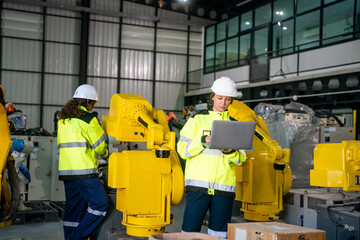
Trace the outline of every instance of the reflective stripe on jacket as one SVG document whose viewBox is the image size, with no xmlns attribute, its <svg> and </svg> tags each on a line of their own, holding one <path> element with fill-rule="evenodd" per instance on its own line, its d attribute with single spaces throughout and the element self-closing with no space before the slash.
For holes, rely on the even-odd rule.
<svg viewBox="0 0 360 240">
<path fill-rule="evenodd" d="M 60 119 L 58 122 L 58 131 L 57 142 L 59 150 L 59 180 L 71 180 L 92 178 L 98 176 L 98 161 L 95 154 L 99 154 L 102 158 L 106 159 L 108 155 L 107 145 L 105 141 L 106 136 L 97 119 L 93 114 L 88 113 L 85 107 L 80 106 L 78 107 L 86 112 L 86 114 L 80 117 L 73 117 L 70 119 Z"/>
<path fill-rule="evenodd" d="M 222 151 L 215 149 L 210 149 L 204 145 L 204 136 L 210 136 L 213 120 L 230 120 L 228 111 L 223 112 L 205 111 L 198 113 L 189 119 L 182 129 L 180 133 L 181 136 L 178 143 L 177 148 L 179 155 L 184 159 L 186 159 L 185 178 L 185 186 L 192 191 L 205 191 L 210 195 L 226 195 L 226 193 L 235 193 L 236 178 L 234 168 L 235 165 L 239 165 L 246 160 L 245 151 L 235 151 L 228 153 L 223 153 Z"/>
</svg>

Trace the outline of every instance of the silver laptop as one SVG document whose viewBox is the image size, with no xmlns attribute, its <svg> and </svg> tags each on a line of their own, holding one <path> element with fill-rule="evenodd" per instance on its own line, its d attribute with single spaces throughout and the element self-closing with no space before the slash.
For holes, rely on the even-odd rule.
<svg viewBox="0 0 360 240">
<path fill-rule="evenodd" d="M 254 135 L 255 133 L 256 122 L 252 121 L 230 121 L 214 120 L 213 122 L 209 146 L 210 149 L 251 149 Z"/>
</svg>

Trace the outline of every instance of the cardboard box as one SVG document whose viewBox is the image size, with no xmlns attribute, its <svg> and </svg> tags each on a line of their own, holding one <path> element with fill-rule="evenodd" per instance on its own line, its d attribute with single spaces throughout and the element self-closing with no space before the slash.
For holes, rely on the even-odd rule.
<svg viewBox="0 0 360 240">
<path fill-rule="evenodd" d="M 165 233 L 161 234 L 151 235 L 148 237 L 148 240 L 190 240 L 194 239 L 199 240 L 224 240 L 224 238 L 221 238 L 206 234 L 202 233 L 194 232 L 185 232 L 183 233 Z"/>
<path fill-rule="evenodd" d="M 315 229 L 300 227 L 302 226 L 293 225 L 277 222 L 250 222 L 246 223 L 236 223 L 228 224 L 228 240 L 250 240 L 254 239 L 269 240 L 301 240 L 299 239 L 308 240 L 325 240 L 325 231 Z"/>
</svg>

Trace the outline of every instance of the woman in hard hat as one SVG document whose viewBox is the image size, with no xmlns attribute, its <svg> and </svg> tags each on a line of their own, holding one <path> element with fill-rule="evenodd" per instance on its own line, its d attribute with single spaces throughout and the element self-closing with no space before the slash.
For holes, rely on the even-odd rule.
<svg viewBox="0 0 360 240">
<path fill-rule="evenodd" d="M 107 149 L 106 136 L 98 121 L 94 115 L 87 111 L 91 111 L 98 99 L 98 94 L 95 88 L 87 83 L 78 87 L 75 92 L 72 99 L 63 107 L 59 113 L 58 129 L 59 165 L 59 179 L 64 181 L 66 199 L 65 208 L 63 215 L 63 225 L 65 240 L 72 239 L 86 239 L 93 233 L 104 218 L 108 207 L 108 201 L 106 193 L 103 186 L 98 177 L 98 162 L 96 153 L 104 159 L 108 158 L 109 153 Z"/>
<path fill-rule="evenodd" d="M 182 227 L 182 232 L 200 232 L 203 220 L 208 210 L 209 210 L 208 234 L 223 238 L 227 238 L 227 224 L 231 221 L 232 207 L 235 196 L 235 190 L 236 180 L 234 166 L 239 165 L 246 160 L 245 152 L 231 149 L 225 150 L 209 149 L 208 145 L 210 141 L 210 134 L 213 120 L 222 120 L 229 121 L 230 119 L 227 109 L 237 95 L 235 84 L 229 77 L 222 77 L 214 81 L 211 88 L 212 92 L 209 99 L 213 103 L 211 110 L 200 112 L 189 119 L 180 132 L 180 138 L 178 144 L 178 152 L 183 159 L 186 159 L 185 178 L 185 183 L 187 195 Z"/>
</svg>

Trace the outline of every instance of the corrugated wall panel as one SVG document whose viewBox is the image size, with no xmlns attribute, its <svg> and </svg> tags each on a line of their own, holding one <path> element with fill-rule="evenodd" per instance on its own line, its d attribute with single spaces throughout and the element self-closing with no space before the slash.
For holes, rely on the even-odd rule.
<svg viewBox="0 0 360 240">
<path fill-rule="evenodd" d="M 61 42 L 78 43 L 80 43 L 80 24 L 81 24 L 79 19 L 64 18 L 51 16 L 47 16 L 46 19 L 46 23 L 45 40 Z"/>
<path fill-rule="evenodd" d="M 122 28 L 122 38 L 121 42 L 122 48 L 140 49 L 145 50 L 153 50 L 154 48 L 154 30 L 153 28 L 145 27 L 139 27 L 135 26 L 123 25 Z"/>
<path fill-rule="evenodd" d="M 45 59 L 46 57 L 45 66 L 45 72 L 59 73 L 74 74 L 79 74 L 79 58 L 80 50 L 78 45 L 61 44 L 55 43 L 46 43 L 46 52 Z"/>
<path fill-rule="evenodd" d="M 185 91 L 186 86 L 184 84 L 170 83 L 166 83 L 156 82 L 155 87 L 156 91 L 155 100 L 155 106 L 153 106 L 157 109 L 170 110 L 182 110 L 184 105 L 184 97 Z"/>
<path fill-rule="evenodd" d="M 119 43 L 119 24 L 106 23 L 102 22 L 96 22 L 92 21 L 90 22 L 89 33 L 89 44 L 92 45 L 98 45 L 112 47 L 118 47 Z"/>
<path fill-rule="evenodd" d="M 158 15 L 160 19 L 160 22 L 158 23 L 158 27 L 163 28 L 175 29 L 184 30 L 186 31 L 187 29 L 187 25 L 180 25 L 180 21 L 183 20 L 185 23 L 187 20 L 188 16 L 185 14 L 183 14 L 167 10 L 161 9 L 158 10 Z M 168 19 L 171 21 L 178 21 L 179 24 L 171 24 L 166 22 L 166 19 Z M 165 19 L 163 22 L 161 20 L 162 18 Z"/>
<path fill-rule="evenodd" d="M 123 4 L 123 12 L 127 14 L 142 17 L 147 16 L 151 16 L 149 17 L 155 16 L 155 8 L 142 5 L 126 1 L 124 1 Z M 150 21 L 141 20 L 139 17 L 139 19 L 129 18 L 125 18 L 124 17 L 123 22 L 124 23 L 147 26 L 154 26 L 154 23 Z"/>
<path fill-rule="evenodd" d="M 138 79 L 152 79 L 153 71 L 153 53 L 151 52 L 140 51 L 130 50 L 122 50 L 121 67 L 121 77 L 123 78 Z"/>
<path fill-rule="evenodd" d="M 167 52 L 178 53 L 186 54 L 187 52 L 187 32 L 179 31 L 166 30 L 162 29 L 158 29 L 157 34 L 157 51 Z"/>
<path fill-rule="evenodd" d="M 191 56 L 189 59 L 189 71 L 193 71 L 201 69 L 201 59 L 203 58 L 199 57 Z"/>
<path fill-rule="evenodd" d="M 201 56 L 202 54 L 202 35 L 201 33 L 197 33 L 191 32 L 190 35 L 190 49 L 189 53 L 193 55 L 197 55 Z"/>
<path fill-rule="evenodd" d="M 48 104 L 59 105 L 64 105 L 67 101 L 71 99 L 75 90 L 75 89 L 78 85 L 78 77 L 76 76 L 66 76 L 46 74 L 44 80 L 44 103 Z"/>
<path fill-rule="evenodd" d="M 161 54 L 157 54 L 156 61 L 156 80 L 172 81 L 179 82 L 185 82 L 186 80 L 186 56 L 178 55 L 165 54 L 159 53 Z M 166 101 L 165 98 L 164 101 Z"/>
<path fill-rule="evenodd" d="M 62 107 L 55 107 L 45 106 L 43 109 L 43 124 L 44 122 L 43 128 L 51 134 L 53 133 L 55 129 L 54 116 L 56 111 L 60 111 Z"/>
<path fill-rule="evenodd" d="M 121 80 L 120 93 L 127 94 L 135 94 L 140 95 L 144 98 L 151 104 L 152 102 L 152 96 L 153 82 L 149 81 L 126 80 Z"/>
<path fill-rule="evenodd" d="M 120 8 L 121 0 L 105 0 L 107 1 L 101 0 L 91 0 L 90 3 L 90 7 L 96 9 L 104 10 L 109 11 L 119 12 L 120 10 Z M 90 19 L 94 19 L 99 20 L 114 22 L 119 22 L 119 18 L 117 17 L 106 16 L 102 15 L 92 14 L 90 15 Z"/>
<path fill-rule="evenodd" d="M 5 98 L 6 102 L 19 102 L 31 104 L 39 104 L 41 95 L 40 90 L 40 74 L 28 73 L 14 72 L 2 71 L 2 81 L 1 85 L 3 86 L 5 93 Z"/>
<path fill-rule="evenodd" d="M 64 16 L 75 17 L 79 17 L 80 15 L 80 13 L 79 12 L 64 10 L 61 9 L 47 8 L 47 13 L 52 14 L 60 15 Z M 68 5 L 73 6 L 81 6 L 81 0 L 47 0 L 47 2 L 51 2 L 52 3 Z"/>
<path fill-rule="evenodd" d="M 99 99 L 100 101 L 95 105 L 97 106 L 106 107 L 110 107 L 110 100 L 112 96 L 116 93 L 117 85 L 117 79 L 96 78 L 88 78 L 88 84 L 89 84 L 93 85 L 96 89 L 99 95 Z"/>
<path fill-rule="evenodd" d="M 41 42 L 28 40 L 12 39 L 3 38 L 3 42 L 2 51 L 3 49 L 2 60 L 3 68 L 14 69 L 18 70 L 41 71 Z"/>
<path fill-rule="evenodd" d="M 16 4 L 7 2 L 2 2 L 3 6 L 1 7 L 6 8 L 10 8 L 19 10 L 35 12 L 40 12 L 38 13 L 42 12 L 42 7 L 39 7 L 27 5 Z"/>
<path fill-rule="evenodd" d="M 118 50 L 116 49 L 110 49 L 95 47 L 89 47 L 88 56 L 88 75 L 93 76 L 113 77 L 117 77 L 118 67 Z"/>
</svg>

